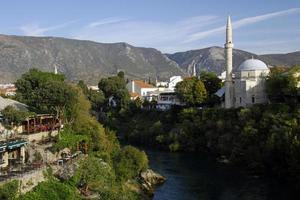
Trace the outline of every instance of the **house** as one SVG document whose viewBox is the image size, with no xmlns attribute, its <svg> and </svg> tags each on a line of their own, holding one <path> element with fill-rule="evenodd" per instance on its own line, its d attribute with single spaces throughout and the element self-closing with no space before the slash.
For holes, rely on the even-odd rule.
<svg viewBox="0 0 300 200">
<path fill-rule="evenodd" d="M 174 91 L 164 91 L 160 93 L 158 97 L 157 104 L 156 108 L 160 110 L 165 110 L 169 109 L 173 106 L 178 105 L 182 105 L 182 104 Z"/>
<path fill-rule="evenodd" d="M 14 100 L 8 98 L 4 98 L 0 96 L 0 111 L 4 109 L 8 106 L 13 106 L 15 109 L 23 111 L 27 111 L 28 110 L 28 106 L 24 104 Z"/>
<path fill-rule="evenodd" d="M 24 164 L 25 162 L 25 147 L 27 143 L 25 140 L 10 140 L 12 141 L 8 141 L 0 142 L 0 168 L 4 168 L 18 164 Z"/>
<path fill-rule="evenodd" d="M 161 89 L 161 88 L 155 91 L 147 93 L 146 100 L 148 100 L 149 102 L 153 101 L 156 101 L 156 109 L 161 110 L 166 110 L 171 108 L 172 106 L 177 105 L 182 105 L 174 90 L 166 88 L 167 89 Z"/>
<path fill-rule="evenodd" d="M 137 98 L 136 95 L 137 93 L 139 97 L 144 98 L 146 97 L 148 92 L 152 92 L 158 89 L 156 87 L 141 80 L 131 80 L 126 86 L 126 87 L 133 98 Z"/>
<path fill-rule="evenodd" d="M 184 80 L 182 78 L 181 76 L 173 76 L 171 77 L 170 77 L 168 85 L 169 90 L 170 89 L 174 89 L 177 84 L 178 83 Z"/>
<path fill-rule="evenodd" d="M 17 89 L 14 84 L 0 84 L 0 94 L 6 96 L 14 96 L 16 95 L 16 91 Z"/>
</svg>

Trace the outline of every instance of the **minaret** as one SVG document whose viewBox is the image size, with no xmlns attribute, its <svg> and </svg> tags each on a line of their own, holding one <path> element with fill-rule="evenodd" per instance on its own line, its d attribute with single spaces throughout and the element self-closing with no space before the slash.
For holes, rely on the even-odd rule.
<svg viewBox="0 0 300 200">
<path fill-rule="evenodd" d="M 193 71 L 192 76 L 195 77 L 197 76 L 196 67 L 196 63 L 194 63 L 193 67 Z"/>
<path fill-rule="evenodd" d="M 56 65 L 54 65 L 54 74 L 58 74 L 58 70 Z"/>
<path fill-rule="evenodd" d="M 226 68 L 225 88 L 225 108 L 231 108 L 234 106 L 233 99 L 233 90 L 232 71 L 232 52 L 233 48 L 232 35 L 232 28 L 230 16 L 228 16 L 226 28 L 226 37 L 225 50 Z"/>
</svg>

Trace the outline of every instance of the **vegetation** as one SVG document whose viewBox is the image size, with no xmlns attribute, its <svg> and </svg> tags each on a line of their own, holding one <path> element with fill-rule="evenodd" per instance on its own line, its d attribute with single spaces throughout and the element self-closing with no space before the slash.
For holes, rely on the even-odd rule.
<svg viewBox="0 0 300 200">
<path fill-rule="evenodd" d="M 20 79 L 18 79 L 16 83 L 17 91 L 17 99 L 33 108 L 39 113 L 49 113 L 56 114 L 60 118 L 68 119 L 71 117 L 66 114 L 71 114 L 73 107 L 76 103 L 76 98 L 77 94 L 75 89 L 70 85 L 65 83 L 63 75 L 46 72 L 42 72 L 35 69 L 31 69 L 30 71 L 22 75 Z"/>
<path fill-rule="evenodd" d="M 1 111 L 1 112 L 3 116 L 6 121 L 5 120 L 6 125 L 10 126 L 11 125 L 20 125 L 27 117 L 35 115 L 33 114 L 35 113 L 24 111 L 20 111 L 16 109 L 12 106 L 8 106 Z"/>
<path fill-rule="evenodd" d="M 249 108 L 237 108 L 231 109 L 213 108 L 199 109 L 194 106 L 204 101 L 204 99 L 198 100 L 193 94 L 194 90 L 191 89 L 198 80 L 195 78 L 191 79 L 187 79 L 177 85 L 176 89 L 181 98 L 191 107 L 181 108 L 176 108 L 163 112 L 152 110 L 143 110 L 135 106 L 130 109 L 121 112 L 111 111 L 106 113 L 106 118 L 101 118 L 103 123 L 107 126 L 115 130 L 124 137 L 126 141 L 132 144 L 144 145 L 148 145 L 173 151 L 195 151 L 208 152 L 218 157 L 227 157 L 232 163 L 245 169 L 251 174 L 268 175 L 275 177 L 290 184 L 294 189 L 300 189 L 300 130 L 300 120 L 299 116 L 300 110 L 299 100 L 298 77 L 294 74 L 299 70 L 296 68 L 291 68 L 291 70 L 285 71 L 275 68 L 267 79 L 267 92 L 270 97 L 272 104 L 262 105 L 255 105 Z M 202 78 L 204 85 L 207 86 L 208 95 L 212 95 L 220 86 L 218 82 L 208 81 L 210 76 L 206 74 Z"/>
<path fill-rule="evenodd" d="M 82 89 L 82 91 L 87 98 L 88 98 L 91 103 L 92 107 L 92 110 L 96 111 L 100 111 L 102 107 L 103 107 L 105 102 L 105 98 L 103 93 L 101 89 L 100 91 L 95 91 L 91 89 L 88 89 L 87 85 L 82 80 L 78 82 L 78 86 Z"/>
<path fill-rule="evenodd" d="M 88 157 L 79 163 L 79 167 L 72 179 L 68 181 L 60 181 L 52 175 L 47 176 L 48 180 L 35 187 L 32 191 L 17 197 L 18 192 L 14 192 L 11 198 L 5 189 L 1 190 L 5 199 L 13 198 L 23 200 L 36 199 L 34 200 L 54 199 L 63 199 L 67 200 L 80 199 L 80 195 L 78 191 L 83 185 L 87 189 L 99 195 L 99 199 L 140 199 L 140 194 L 132 190 L 125 184 L 128 179 L 134 179 L 138 177 L 140 172 L 148 167 L 148 162 L 146 154 L 133 147 L 129 146 L 121 148 L 114 132 L 104 127 L 90 114 L 92 109 L 96 111 L 107 102 L 111 95 L 116 97 L 119 109 L 126 107 L 129 101 L 129 96 L 125 86 L 124 74 L 120 73 L 116 77 L 104 79 L 100 81 L 101 88 L 100 94 L 87 89 L 84 83 L 80 82 L 76 85 L 65 82 L 63 76 L 32 69 L 21 77 L 16 83 L 17 89 L 17 98 L 21 101 L 28 104 L 32 110 L 43 112 L 56 114 L 60 120 L 64 122 L 65 126 L 53 147 L 53 150 L 57 151 L 67 147 L 74 151 L 76 150 L 79 143 L 83 141 L 87 143 L 88 151 Z M 11 108 L 7 108 L 4 112 L 6 118 L 16 121 L 21 121 L 23 114 L 16 111 Z M 8 184 L 7 190 L 15 189 Z M 115 83 L 118 87 L 113 87 Z M 101 93 L 103 90 L 104 97 Z"/>
<path fill-rule="evenodd" d="M 277 67 L 273 68 L 270 74 L 267 78 L 266 84 L 267 88 L 267 90 L 270 100 L 274 103 L 295 103 L 298 101 L 299 91 L 297 87 L 297 83 L 300 81 L 299 78 L 299 74 L 297 77 L 297 73 L 300 73 L 300 67 L 296 66 L 291 67 L 293 68 L 287 68 Z"/>
<path fill-rule="evenodd" d="M 146 155 L 145 152 L 142 152 L 131 146 L 125 146 L 122 151 L 119 152 L 116 156 L 114 160 L 114 164 L 116 167 L 116 171 L 117 179 L 123 181 L 125 181 L 133 178 L 139 175 L 142 171 L 147 169 L 148 167 L 148 160 Z"/>
<path fill-rule="evenodd" d="M 0 199 L 7 200 L 14 200 L 16 193 L 17 195 L 18 190 L 19 182 L 15 180 L 13 181 L 12 181 L 8 183 L 4 184 L 0 186 Z"/>
<path fill-rule="evenodd" d="M 106 78 L 101 79 L 98 85 L 99 89 L 99 90 L 103 92 L 106 99 L 107 105 L 109 104 L 109 99 L 112 98 L 115 100 L 116 104 L 116 106 L 118 109 L 125 108 L 127 107 L 130 101 L 130 97 L 127 89 L 126 88 L 126 81 L 124 76 L 124 72 L 120 71 L 117 76 L 114 76 Z"/>
<path fill-rule="evenodd" d="M 207 91 L 207 97 L 206 104 L 210 105 L 208 106 L 213 106 L 220 103 L 220 99 L 214 94 L 222 87 L 222 80 L 218 78 L 216 74 L 212 72 L 204 71 L 203 70 L 200 74 L 200 79 L 204 84 Z"/>
<path fill-rule="evenodd" d="M 207 91 L 203 82 L 195 77 L 191 77 L 193 78 L 187 78 L 177 84 L 175 90 L 179 98 L 185 103 L 189 106 L 195 106 L 204 103 L 207 98 Z"/>
</svg>

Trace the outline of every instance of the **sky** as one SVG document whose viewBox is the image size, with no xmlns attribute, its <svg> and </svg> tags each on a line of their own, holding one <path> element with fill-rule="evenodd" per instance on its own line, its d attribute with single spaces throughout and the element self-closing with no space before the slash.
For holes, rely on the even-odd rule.
<svg viewBox="0 0 300 200">
<path fill-rule="evenodd" d="M 227 16 L 230 15 L 233 23 L 233 37 L 234 47 L 240 49 L 258 54 L 275 53 L 284 53 L 296 51 L 300 51 L 300 0 L 191 0 L 42 0 L 2 0 L 0 14 L 0 33 L 11 35 L 42 36 L 53 36 L 95 41 L 106 43 L 125 42 L 135 46 L 156 48 L 164 53 L 171 53 L 203 48 L 213 46 L 223 46 L 225 41 L 225 25 Z"/>
</svg>

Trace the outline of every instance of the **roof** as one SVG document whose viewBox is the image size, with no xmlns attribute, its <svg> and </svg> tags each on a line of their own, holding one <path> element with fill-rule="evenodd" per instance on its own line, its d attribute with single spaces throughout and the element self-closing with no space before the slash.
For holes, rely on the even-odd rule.
<svg viewBox="0 0 300 200">
<path fill-rule="evenodd" d="M 225 87 L 223 87 L 219 89 L 215 94 L 216 95 L 219 97 L 222 97 L 225 93 Z"/>
<path fill-rule="evenodd" d="M 24 104 L 14 100 L 6 98 L 4 98 L 0 96 L 0 111 L 4 109 L 8 106 L 12 106 L 18 110 L 27 111 L 28 106 Z"/>
<path fill-rule="evenodd" d="M 13 149 L 18 148 L 28 143 L 24 140 L 15 140 L 17 141 L 8 142 L 7 147 L 9 150 Z"/>
<path fill-rule="evenodd" d="M 145 81 L 139 80 L 134 80 L 134 84 L 140 87 L 141 88 L 156 88 L 156 87 L 150 84 L 143 82 Z"/>
<path fill-rule="evenodd" d="M 139 94 L 135 92 L 130 92 L 130 96 L 134 98 L 139 96 Z"/>
<path fill-rule="evenodd" d="M 0 152 L 3 152 L 7 150 L 7 149 L 10 150 L 21 147 L 27 144 L 27 141 L 23 140 L 13 140 L 15 141 L 0 142 Z"/>
<path fill-rule="evenodd" d="M 262 61 L 257 59 L 252 59 L 254 58 L 246 60 L 245 61 L 241 63 L 238 69 L 240 71 L 244 71 L 261 70 L 267 70 L 269 69 L 266 64 Z"/>
</svg>

